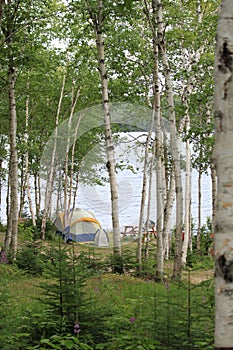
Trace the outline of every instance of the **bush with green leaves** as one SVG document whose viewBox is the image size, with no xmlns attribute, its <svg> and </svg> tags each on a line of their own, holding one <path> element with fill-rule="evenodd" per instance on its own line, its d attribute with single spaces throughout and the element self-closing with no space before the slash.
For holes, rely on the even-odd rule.
<svg viewBox="0 0 233 350">
<path fill-rule="evenodd" d="M 39 215 L 37 219 L 36 220 L 36 226 L 34 226 L 31 218 L 30 217 L 26 217 L 19 223 L 18 227 L 18 231 L 19 239 L 22 243 L 26 241 L 26 242 L 29 241 L 36 240 L 40 239 L 41 229 L 42 219 L 42 215 Z M 55 228 L 52 221 L 49 219 L 47 219 L 46 224 L 46 229 L 45 236 L 46 240 L 50 241 L 54 241 L 55 239 Z"/>
</svg>

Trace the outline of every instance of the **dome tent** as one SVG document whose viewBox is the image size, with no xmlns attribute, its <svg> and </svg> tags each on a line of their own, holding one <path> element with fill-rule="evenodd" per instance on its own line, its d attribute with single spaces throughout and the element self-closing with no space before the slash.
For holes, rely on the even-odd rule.
<svg viewBox="0 0 233 350">
<path fill-rule="evenodd" d="M 56 218 L 54 222 L 55 227 L 66 237 L 73 240 L 75 242 L 93 242 L 97 246 L 107 247 L 109 242 L 107 233 L 101 228 L 101 224 L 99 222 L 95 217 L 93 213 L 83 209 L 77 208 L 70 211 L 70 213 L 66 212 L 62 212 L 58 213 Z M 68 218 L 68 217 L 70 217 L 70 224 Z"/>
<path fill-rule="evenodd" d="M 96 232 L 94 240 L 95 245 L 101 247 L 108 247 L 109 245 L 109 239 L 107 234 L 106 231 L 105 231 L 101 228 L 99 228 Z"/>
</svg>

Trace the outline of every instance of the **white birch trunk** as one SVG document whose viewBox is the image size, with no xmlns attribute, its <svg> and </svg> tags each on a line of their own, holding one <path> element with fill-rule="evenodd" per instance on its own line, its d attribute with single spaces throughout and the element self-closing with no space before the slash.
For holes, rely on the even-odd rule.
<svg viewBox="0 0 233 350">
<path fill-rule="evenodd" d="M 149 146 L 151 139 L 153 126 L 154 116 L 154 110 L 153 110 L 150 124 L 150 128 L 148 131 L 146 142 L 144 155 L 143 174 L 143 179 L 141 197 L 140 209 L 139 222 L 138 244 L 137 247 L 137 261 L 140 267 L 141 261 L 142 255 L 141 257 L 142 249 L 142 243 L 143 225 L 145 208 L 147 189 L 148 177 L 147 172 L 148 174 L 148 166 L 149 150 Z"/>
<path fill-rule="evenodd" d="M 76 183 L 74 191 L 73 190 L 73 183 L 74 169 L 75 151 L 75 146 L 77 138 L 79 128 L 81 120 L 83 116 L 82 114 L 81 114 L 76 125 L 75 130 L 74 136 L 72 149 L 71 156 L 71 163 L 70 176 L 69 195 L 68 208 L 71 208 L 72 197 L 73 198 L 72 209 L 73 211 L 75 208 L 75 201 L 77 193 L 78 187 L 78 182 L 77 180 Z M 77 179 L 78 181 L 78 173 L 77 175 Z"/>
<path fill-rule="evenodd" d="M 190 223 L 191 209 L 191 155 L 190 142 L 188 138 L 186 141 L 186 164 L 185 185 L 185 206 L 184 227 L 184 238 L 182 248 L 182 264 L 186 264 L 189 241 L 191 237 L 191 227 Z M 190 119 L 188 114 L 187 112 L 186 119 L 186 131 L 188 132 L 190 128 Z"/>
<path fill-rule="evenodd" d="M 201 246 L 201 206 L 202 202 L 201 183 L 201 175 L 202 177 L 201 169 L 199 169 L 198 176 L 198 220 L 197 237 L 197 250 L 199 250 L 200 252 Z"/>
<path fill-rule="evenodd" d="M 152 192 L 153 176 L 154 172 L 155 154 L 155 149 L 156 143 L 154 139 L 153 146 L 153 151 L 151 159 L 150 169 L 149 176 L 148 197 L 147 204 L 147 210 L 146 223 L 146 227 L 147 237 L 145 251 L 145 256 L 146 258 L 149 254 L 149 226 L 150 218 L 151 204 Z"/>
<path fill-rule="evenodd" d="M 5 250 L 11 249 L 13 253 L 15 259 L 18 243 L 18 163 L 17 144 L 16 140 L 17 130 L 17 117 L 16 108 L 15 87 L 17 76 L 16 70 L 13 64 L 12 53 L 12 42 L 10 37 L 7 42 L 9 53 L 8 81 L 9 106 L 10 114 L 10 131 L 9 135 L 10 149 L 9 181 L 8 183 L 9 185 L 10 204 L 9 213 L 7 220 L 7 231 L 5 240 L 4 244 Z"/>
<path fill-rule="evenodd" d="M 214 101 L 215 123 L 215 146 L 213 156 L 216 168 L 218 184 L 217 189 L 217 200 L 215 224 L 215 349 L 233 349 L 233 333 L 232 329 L 233 319 L 233 222 L 233 152 L 233 61 L 233 1 L 222 0 L 221 11 L 218 25 L 217 36 L 217 41 L 215 55 L 215 90 Z"/>
<path fill-rule="evenodd" d="M 40 180 L 40 176 L 38 172 L 35 172 L 34 177 L 34 185 L 35 201 L 36 213 L 36 217 L 39 217 L 40 213 L 41 203 L 41 195 Z"/>
<path fill-rule="evenodd" d="M 102 91 L 102 102 L 104 117 L 105 133 L 106 147 L 107 163 L 107 167 L 109 175 L 110 183 L 111 199 L 112 215 L 113 237 L 113 245 L 114 253 L 121 255 L 121 242 L 120 229 L 119 218 L 118 195 L 117 180 L 116 176 L 115 165 L 115 156 L 113 140 L 112 135 L 111 124 L 110 111 L 108 91 L 108 81 L 105 62 L 104 37 L 103 39 L 103 1 L 98 0 L 98 13 L 97 18 L 92 18 L 94 24 L 94 28 L 96 33 L 96 40 L 98 52 L 99 66 L 99 70 L 101 79 Z"/>
<path fill-rule="evenodd" d="M 68 134 L 67 140 L 66 151 L 64 171 L 65 175 L 64 188 L 64 211 L 66 214 L 64 217 L 64 226 L 66 227 L 71 224 L 70 223 L 72 218 L 72 215 L 73 211 L 70 211 L 71 198 L 72 194 L 72 181 L 69 181 L 68 167 L 69 163 L 69 152 L 71 144 L 71 141 L 73 141 L 73 147 L 75 147 L 76 138 L 75 140 L 73 140 L 72 129 L 72 125 L 73 117 L 75 109 L 80 93 L 80 89 L 78 89 L 74 97 L 74 87 L 73 85 L 72 98 L 71 105 L 71 109 L 68 122 L 68 130 L 67 134 Z M 75 132 L 77 138 L 78 126 L 79 128 L 79 126 L 79 121 L 76 127 Z M 71 166 L 73 170 L 74 159 L 73 157 L 71 160 Z M 69 186 L 71 186 L 70 190 Z"/>
<path fill-rule="evenodd" d="M 173 169 L 170 175 L 170 185 L 168 190 L 166 204 L 164 210 L 164 223 L 163 234 L 164 244 L 163 242 L 164 250 L 164 257 L 167 261 L 169 259 L 170 253 L 171 233 L 170 221 L 171 221 L 172 212 L 175 196 L 175 179 L 174 172 Z"/>
<path fill-rule="evenodd" d="M 163 154 L 162 139 L 161 117 L 160 102 L 159 80 L 158 63 L 158 35 L 157 30 L 158 22 L 161 18 L 156 18 L 156 1 L 152 0 L 151 4 L 152 10 L 152 14 L 150 14 L 150 7 L 147 1 L 144 0 L 145 8 L 146 15 L 151 29 L 153 41 L 153 50 L 154 60 L 153 75 L 154 97 L 153 106 L 155 122 L 155 144 L 156 170 L 156 203 L 157 201 L 156 215 L 157 246 L 156 267 L 156 279 L 162 279 L 164 271 L 164 259 L 163 236 L 163 215 L 165 199 L 164 170 L 162 159 Z"/>
<path fill-rule="evenodd" d="M 17 126 L 16 104 L 15 97 L 15 90 L 16 74 L 14 69 L 12 70 L 10 69 L 8 74 L 9 92 L 10 117 L 10 167 L 9 176 L 10 182 L 9 180 L 10 188 L 10 205 L 9 216 L 8 220 L 10 223 L 8 230 L 10 226 L 11 231 L 10 236 L 11 236 L 10 245 L 11 250 L 16 253 L 18 242 L 18 161 L 16 140 Z"/>
<path fill-rule="evenodd" d="M 157 0 L 157 10 L 158 36 L 158 40 L 163 66 L 166 88 L 166 95 L 168 107 L 168 111 L 170 126 L 170 133 L 171 151 L 174 164 L 175 173 L 176 189 L 176 224 L 175 247 L 174 259 L 173 274 L 173 278 L 180 278 L 182 271 L 182 263 L 181 259 L 182 255 L 182 238 L 183 216 L 183 194 L 181 177 L 180 158 L 180 151 L 178 143 L 178 138 L 179 140 L 176 124 L 176 120 L 175 107 L 174 103 L 172 86 L 171 81 L 169 64 L 166 52 L 163 24 L 163 17 L 162 2 L 161 0 Z"/>
<path fill-rule="evenodd" d="M 187 136 L 185 148 L 186 150 L 185 157 L 185 190 L 184 213 L 184 239 L 182 245 L 182 264 L 185 265 L 186 263 L 189 244 L 191 240 L 191 178 L 192 174 L 191 163 L 191 154 L 190 141 Z M 183 84 L 182 103 L 185 108 L 185 117 L 183 118 L 184 124 L 183 121 L 180 125 L 179 133 L 183 133 L 185 125 L 186 135 L 188 135 L 190 128 L 189 101 L 188 101 L 193 89 L 192 76 L 190 76 L 187 83 Z M 194 59 L 192 56 L 188 61 L 189 66 L 186 70 L 190 71 L 193 63 Z M 195 58 L 195 63 L 197 61 L 199 56 L 199 52 L 196 52 Z M 184 67 L 187 65 L 187 60 L 183 63 Z M 185 58 L 185 52 L 184 55 Z"/>
<path fill-rule="evenodd" d="M 29 164 L 28 145 L 28 135 L 29 115 L 29 98 L 30 100 L 29 93 L 28 92 L 26 100 L 25 117 L 25 125 L 26 131 L 24 136 L 25 140 L 26 149 L 25 156 L 25 177 L 27 193 L 29 208 L 32 220 L 32 223 L 35 228 L 36 224 L 34 209 L 33 209 L 30 186 L 29 169 Z M 27 85 L 27 89 L 29 92 L 29 82 Z"/>
<path fill-rule="evenodd" d="M 163 143 L 161 123 L 160 97 L 159 87 L 158 66 L 158 54 L 157 49 L 155 54 L 157 57 L 155 65 L 155 72 L 154 76 L 155 82 L 155 107 L 156 112 L 155 116 L 155 125 L 156 159 L 156 194 L 157 210 L 156 208 L 157 216 L 156 224 L 157 238 L 157 244 L 156 267 L 156 278 L 159 280 L 163 278 L 164 270 L 164 258 L 163 235 L 163 220 L 165 197 L 164 179 L 163 164 L 162 157 L 163 159 Z"/>
<path fill-rule="evenodd" d="M 54 137 L 53 148 L 50 165 L 48 172 L 48 176 L 45 193 L 45 199 L 44 208 L 41 227 L 41 239 L 44 240 L 45 238 L 46 223 L 49 212 L 52 194 L 53 183 L 54 181 L 55 163 L 57 147 L 57 140 L 58 128 L 60 113 L 62 100 L 63 98 L 65 85 L 66 77 L 66 71 L 63 76 L 63 80 L 61 90 L 58 106 L 55 122 L 55 128 Z"/>
</svg>

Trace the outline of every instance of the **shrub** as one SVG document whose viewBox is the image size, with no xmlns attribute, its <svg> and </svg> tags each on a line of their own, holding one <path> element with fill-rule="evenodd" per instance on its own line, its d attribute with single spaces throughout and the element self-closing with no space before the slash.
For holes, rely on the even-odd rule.
<svg viewBox="0 0 233 350">
<path fill-rule="evenodd" d="M 24 270 L 24 271 L 33 275 L 41 275 L 43 271 L 43 260 L 41 254 L 40 249 L 36 243 L 34 242 L 30 243 L 25 244 L 17 253 L 15 262 L 18 268 Z"/>
</svg>

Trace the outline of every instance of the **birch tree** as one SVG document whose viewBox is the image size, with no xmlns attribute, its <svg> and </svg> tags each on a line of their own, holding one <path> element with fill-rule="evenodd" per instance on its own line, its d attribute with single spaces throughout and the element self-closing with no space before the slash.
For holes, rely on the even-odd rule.
<svg viewBox="0 0 233 350">
<path fill-rule="evenodd" d="M 157 12 L 158 34 L 158 43 L 161 56 L 166 87 L 166 94 L 170 126 L 170 133 L 171 151 L 172 157 L 174 164 L 175 178 L 176 184 L 176 222 L 175 245 L 174 259 L 173 274 L 173 278 L 180 278 L 182 270 L 182 263 L 181 259 L 182 253 L 182 237 L 183 215 L 183 194 L 181 177 L 180 158 L 180 151 L 179 146 L 177 142 L 178 138 L 178 133 L 176 123 L 176 115 L 174 102 L 172 85 L 170 72 L 170 68 L 168 59 L 166 49 L 164 33 L 163 14 L 162 1 L 157 0 Z"/>
<path fill-rule="evenodd" d="M 145 6 L 145 12 L 146 12 L 152 34 L 153 46 L 153 106 L 155 129 L 155 145 L 154 149 L 156 161 L 156 219 L 157 242 L 156 273 L 156 279 L 160 280 L 163 278 L 164 266 L 164 249 L 163 245 L 164 241 L 163 236 L 163 217 L 165 201 L 165 191 L 163 177 L 164 179 L 163 165 L 163 161 L 162 132 L 161 117 L 160 94 L 159 69 L 158 42 L 158 18 L 156 18 L 156 1 L 152 0 L 151 5 L 151 10 L 152 14 L 150 16 L 150 8 L 148 2 L 144 0 Z"/>
<path fill-rule="evenodd" d="M 72 218 L 72 213 L 74 212 L 69 209 L 71 209 L 72 193 L 72 189 L 74 161 L 74 153 L 76 140 L 79 126 L 80 122 L 80 118 L 77 122 L 75 130 L 74 140 L 71 139 L 72 128 L 71 130 L 75 108 L 80 94 L 80 89 L 79 87 L 75 93 L 75 85 L 73 81 L 72 92 L 71 109 L 69 118 L 68 123 L 68 135 L 67 139 L 66 152 L 64 168 L 64 177 L 65 175 L 64 184 L 64 212 L 68 214 L 64 216 L 65 221 L 63 226 L 67 227 L 70 223 Z M 69 179 L 68 171 L 69 159 L 69 151 L 71 146 L 72 145 L 72 147 L 71 168 L 70 177 L 70 182 Z M 74 203 L 76 202 L 73 202 L 73 210 L 74 208 Z M 72 140 L 73 141 L 73 146 L 72 144 Z"/>
<path fill-rule="evenodd" d="M 4 35 L 7 53 L 8 69 L 8 92 L 10 129 L 9 132 L 10 154 L 9 175 L 8 183 L 9 185 L 10 202 L 9 211 L 7 221 L 7 231 L 4 244 L 5 251 L 11 248 L 15 255 L 17 249 L 18 241 L 18 165 L 17 142 L 16 138 L 17 132 L 17 122 L 16 99 L 15 89 L 17 77 L 17 68 L 15 64 L 15 54 L 13 46 L 13 37 L 15 29 L 15 21 L 17 14 L 17 9 L 14 9 L 14 4 L 9 0 L 3 7 L 5 18 L 5 22 L 1 28 Z"/>
<path fill-rule="evenodd" d="M 31 189 L 29 173 L 29 159 L 28 142 L 29 134 L 28 136 L 29 120 L 29 104 L 30 98 L 29 91 L 30 85 L 28 80 L 27 89 L 26 103 L 25 114 L 25 126 L 26 128 L 24 137 L 25 141 L 26 148 L 25 157 L 25 174 L 26 180 L 25 178 L 26 183 L 27 195 L 30 213 L 31 213 L 32 223 L 34 227 L 36 226 L 36 222 L 34 210 L 32 203 L 31 193 Z"/>
<path fill-rule="evenodd" d="M 214 104 L 215 126 L 215 144 L 213 158 L 216 166 L 217 180 L 217 202 L 215 222 L 215 325 L 215 349 L 233 349 L 233 330 L 232 326 L 233 322 L 233 245 L 233 175 L 233 81 L 232 77 L 233 67 L 233 2 L 229 0 L 222 0 L 221 8 L 217 32 L 217 39 L 215 55 L 215 85 Z"/>
<path fill-rule="evenodd" d="M 46 223 L 49 212 L 51 202 L 53 186 L 55 174 L 56 164 L 56 156 L 58 144 L 57 145 L 58 128 L 61 109 L 62 100 L 64 96 L 64 92 L 66 79 L 66 67 L 63 74 L 63 77 L 60 95 L 57 110 L 55 121 L 55 127 L 53 144 L 53 148 L 51 156 L 50 163 L 48 166 L 48 178 L 46 183 L 45 196 L 45 200 L 43 213 L 41 227 L 41 239 L 44 240 L 45 238 Z"/>
<path fill-rule="evenodd" d="M 115 167 L 115 160 L 114 145 L 112 136 L 111 121 L 109 100 L 108 85 L 108 81 L 105 58 L 104 39 L 103 27 L 104 15 L 104 8 L 103 1 L 98 0 L 96 13 L 88 0 L 87 2 L 88 10 L 92 21 L 95 34 L 96 38 L 96 43 L 98 54 L 98 66 L 100 75 L 102 91 L 102 103 L 104 119 L 105 133 L 106 148 L 107 164 L 106 164 L 109 176 L 111 197 L 112 217 L 113 239 L 113 245 L 114 253 L 121 255 L 121 243 L 120 230 L 119 217 L 118 196 L 117 181 Z"/>
<path fill-rule="evenodd" d="M 150 127 L 148 131 L 145 146 L 144 156 L 143 175 L 142 191 L 141 196 L 140 210 L 139 221 L 138 246 L 137 244 L 137 261 L 139 265 L 139 270 L 141 265 L 142 257 L 142 245 L 143 229 L 143 225 L 145 209 L 147 191 L 148 177 L 148 173 L 149 153 L 149 147 L 151 140 L 152 133 L 154 122 L 154 110 L 153 108 L 151 119 Z M 148 225 L 148 217 L 146 221 Z M 150 203 L 148 203 L 148 206 L 150 206 Z M 149 208 L 148 211 L 149 213 Z"/>
</svg>

